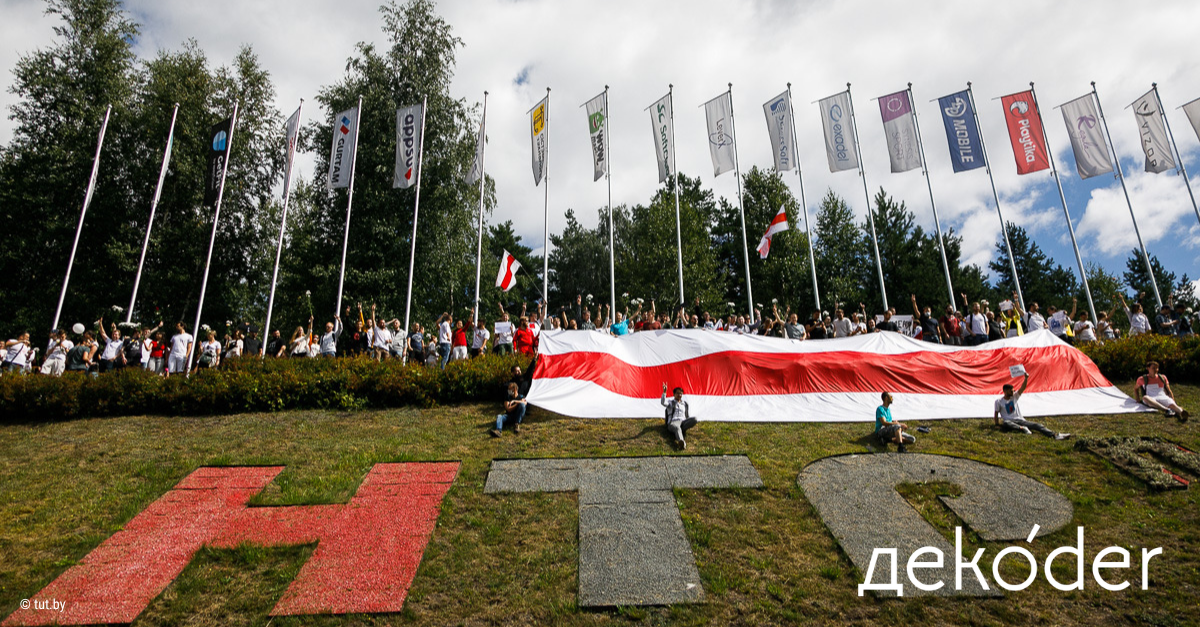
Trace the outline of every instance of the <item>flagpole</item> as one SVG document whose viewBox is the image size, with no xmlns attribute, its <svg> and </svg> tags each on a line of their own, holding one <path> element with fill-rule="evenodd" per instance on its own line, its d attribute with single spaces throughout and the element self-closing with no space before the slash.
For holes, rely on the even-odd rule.
<svg viewBox="0 0 1200 627">
<path fill-rule="evenodd" d="M 944 239 L 940 225 L 940 221 L 937 211 L 926 159 L 923 147 L 923 142 L 919 125 L 919 121 L 910 82 L 907 89 L 909 101 L 912 111 L 918 146 L 921 158 L 923 172 L 926 179 L 935 223 L 935 227 L 949 295 L 949 303 L 952 307 L 956 303 L 944 243 Z"/>
<path fill-rule="evenodd" d="M 609 86 L 605 84 L 604 98 L 605 116 L 604 120 L 605 128 L 605 162 L 608 199 L 608 214 L 610 247 L 610 300 L 612 311 L 616 311 L 615 294 L 615 247 L 614 224 L 612 210 L 611 165 L 610 139 L 609 132 L 609 117 L 610 111 L 608 101 Z"/>
<path fill-rule="evenodd" d="M 263 341 L 266 342 L 270 336 L 270 330 L 275 296 L 283 243 L 291 189 L 295 150 L 294 146 L 288 146 L 288 159 L 286 177 L 287 185 L 284 190 L 284 194 L 280 229 L 277 246 L 277 252 L 275 261 L 263 334 Z M 302 97 L 297 112 L 297 143 L 304 99 Z M 260 349 L 260 357 L 265 358 L 265 349 Z"/>
<path fill-rule="evenodd" d="M 352 149 L 352 158 L 348 191 L 347 210 L 344 231 L 344 239 L 338 288 L 337 303 L 334 314 L 339 317 L 342 307 L 343 293 L 351 214 L 356 166 L 357 166 L 357 145 L 360 132 L 362 97 L 360 94 L 356 110 L 355 133 Z"/>
<path fill-rule="evenodd" d="M 1121 165 L 1105 118 L 1096 87 L 1096 82 L 1092 80 L 1091 85 L 1093 89 L 1092 95 L 1095 99 L 1102 124 L 1106 135 L 1116 168 L 1117 176 L 1121 184 L 1131 217 L 1135 232 L 1158 307 L 1161 309 L 1163 304 L 1147 251 L 1142 239 L 1123 174 L 1123 169 Z"/>
<path fill-rule="evenodd" d="M 477 256 L 474 304 L 474 315 L 473 319 L 477 324 L 480 317 L 480 295 L 481 265 L 483 222 L 485 183 L 486 179 L 485 172 L 486 144 L 486 109 L 488 92 L 484 91 L 483 116 L 480 126 L 484 129 L 483 140 L 483 145 L 480 149 L 481 159 L 480 167 Z M 414 213 L 414 220 L 413 259 L 415 259 L 415 242 L 416 226 Z M 410 260 L 410 272 L 409 297 L 411 300 L 412 264 Z M 406 329 L 408 322 L 408 312 L 406 308 Z M 418 197 L 419 192 L 420 179 L 418 175 Z M 422 134 L 422 143 L 424 138 L 424 134 Z"/>
<path fill-rule="evenodd" d="M 189 345 L 185 366 L 185 372 L 190 378 L 191 366 L 191 361 L 198 338 L 201 317 L 204 303 L 212 256 L 218 229 L 219 219 L 229 162 L 232 153 L 233 139 L 237 121 L 239 102 L 235 100 L 227 142 L 213 220 L 213 224 L 203 277 L 197 310 L 193 327 L 193 340 Z"/>
<path fill-rule="evenodd" d="M 1089 307 L 1091 319 L 1096 320 L 1096 313 L 1092 296 L 1086 276 L 1086 272 L 1078 246 L 1060 178 L 1057 171 L 1052 148 L 1050 147 L 1034 86 L 1034 82 L 1030 81 L 1030 90 L 1039 121 L 1042 125 L 1043 144 L 1045 145 L 1047 154 L 1052 170 L 1052 174 L 1058 189 L 1072 244 Z"/>
<path fill-rule="evenodd" d="M 543 254 L 544 260 L 542 297 L 544 305 L 543 319 L 539 323 L 539 328 L 545 325 L 545 317 L 549 315 L 548 290 L 548 263 L 549 251 L 548 228 L 548 186 L 549 122 L 549 99 L 551 88 L 547 87 L 546 108 L 544 119 L 545 139 L 546 148 L 542 165 L 543 169 L 544 197 L 544 241 Z"/>
<path fill-rule="evenodd" d="M 671 141 L 671 163 L 674 167 L 673 178 L 674 182 L 675 210 L 677 237 L 677 249 L 679 296 L 680 303 L 682 306 L 685 302 L 682 254 L 680 200 L 677 163 L 675 147 L 674 128 L 673 84 L 669 84 L 669 91 L 668 95 L 671 105 L 670 127 Z"/>
<path fill-rule="evenodd" d="M 1200 221 L 1200 207 L 1198 205 L 1190 183 L 1186 169 L 1184 165 L 1181 153 L 1179 151 L 1168 122 L 1166 112 L 1163 107 L 1162 102 L 1157 89 L 1157 83 L 1152 83 L 1152 88 L 1159 106 L 1159 110 L 1162 114 L 1165 126 L 1173 148 L 1177 156 L 1177 162 L 1179 166 L 1179 171 L 1183 174 L 1184 181 L 1194 208 L 1198 221 Z"/>
<path fill-rule="evenodd" d="M 792 144 L 792 150 L 795 161 L 795 169 L 799 181 L 800 197 L 805 224 L 809 250 L 810 265 L 816 309 L 820 312 L 821 308 L 815 264 L 815 257 L 811 229 L 805 196 L 803 175 L 797 147 L 798 143 L 795 122 L 795 112 L 792 105 L 791 88 L 791 82 L 787 83 L 788 105 L 791 116 Z"/>
<path fill-rule="evenodd" d="M 999 199 L 992 172 L 982 129 L 973 97 L 971 82 L 967 82 L 967 92 L 976 126 L 980 138 L 981 148 L 984 159 L 985 169 L 988 175 L 995 201 L 1010 265 L 1019 303 L 1023 311 L 1027 311 L 1023 297 L 1023 292 L 1017 274 L 1017 269 L 1008 233 L 1007 226 L 1003 218 Z"/>
<path fill-rule="evenodd" d="M 175 103 L 166 146 L 155 193 L 152 199 L 150 216 L 136 274 L 130 302 L 128 308 L 125 322 L 128 324 L 132 321 L 132 317 L 149 242 L 157 206 L 159 202 L 169 163 L 173 144 L 173 135 L 180 103 Z"/>
<path fill-rule="evenodd" d="M 61 313 L 77 249 L 86 212 L 93 196 L 98 174 L 100 157 L 103 143 L 112 108 L 111 103 L 107 108 L 104 116 L 99 134 L 96 151 L 93 162 L 93 166 L 82 206 L 81 213 L 73 243 L 64 280 L 51 329 L 58 329 Z"/>
<path fill-rule="evenodd" d="M 732 83 L 728 83 L 728 90 L 730 109 L 730 120 L 731 134 L 733 135 L 734 145 L 735 176 L 737 181 L 739 213 L 743 243 L 743 248 L 746 278 L 747 282 L 747 295 L 749 307 L 749 316 L 751 325 L 755 322 L 755 311 L 752 293 L 750 269 L 743 203 L 742 183 L 737 153 L 736 129 L 732 95 Z"/>
<path fill-rule="evenodd" d="M 877 238 L 871 205 L 871 200 L 863 166 L 861 149 L 850 89 L 851 84 L 847 82 L 847 95 L 854 131 L 855 148 L 867 203 L 867 213 L 871 234 L 883 304 L 885 311 L 889 309 Z"/>
</svg>

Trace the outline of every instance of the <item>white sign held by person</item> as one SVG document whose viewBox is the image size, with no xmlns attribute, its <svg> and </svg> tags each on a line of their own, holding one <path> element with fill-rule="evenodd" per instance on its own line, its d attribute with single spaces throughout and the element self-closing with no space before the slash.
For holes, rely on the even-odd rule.
<svg viewBox="0 0 1200 627">
<path fill-rule="evenodd" d="M 1022 377 L 1026 375 L 1027 373 L 1023 364 L 1017 364 L 1009 367 L 1010 374 L 1013 378 Z"/>
</svg>

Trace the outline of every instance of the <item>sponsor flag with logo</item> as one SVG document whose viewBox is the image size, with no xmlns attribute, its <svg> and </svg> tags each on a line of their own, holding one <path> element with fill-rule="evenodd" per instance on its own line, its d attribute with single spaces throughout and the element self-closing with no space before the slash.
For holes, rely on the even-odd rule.
<svg viewBox="0 0 1200 627">
<path fill-rule="evenodd" d="M 483 175 L 484 152 L 486 140 L 485 128 L 486 124 L 486 109 L 481 120 L 477 137 L 477 146 L 473 162 L 470 170 L 467 175 L 466 179 L 467 185 L 473 185 L 479 182 Z"/>
<path fill-rule="evenodd" d="M 355 159 L 358 117 L 358 111 L 357 106 L 334 116 L 333 132 L 333 138 L 328 179 L 330 189 L 348 188 Z"/>
<path fill-rule="evenodd" d="M 1182 106 L 1182 108 L 1187 116 L 1199 140 L 1200 138 L 1200 99 L 1196 99 Z"/>
<path fill-rule="evenodd" d="M 286 143 L 285 172 L 285 177 L 283 189 L 285 198 L 289 195 L 291 184 L 291 178 L 297 145 L 300 126 L 300 118 L 301 110 L 299 107 L 294 114 L 289 117 L 285 125 Z"/>
<path fill-rule="evenodd" d="M 672 128 L 673 109 L 671 93 L 669 93 L 649 107 L 651 118 L 653 135 L 656 148 L 659 177 L 659 183 L 666 182 L 672 175 L 674 168 L 673 126 Z"/>
<path fill-rule="evenodd" d="M 892 173 L 899 173 L 922 167 L 919 151 L 914 117 L 908 92 L 906 90 L 884 96 L 878 99 L 880 109 L 887 141 Z"/>
<path fill-rule="evenodd" d="M 1025 416 L 1150 412 L 1108 381 L 1092 361 L 1045 329 L 968 348 L 920 341 L 899 333 L 874 333 L 817 342 L 783 342 L 765 336 L 666 330 L 618 337 L 595 333 L 543 332 L 528 400 L 543 409 L 579 418 L 662 418 L 661 389 L 662 381 L 686 381 L 692 414 L 720 421 L 837 422 L 870 422 L 879 403 L 879 390 L 888 389 L 896 400 L 892 410 L 929 419 L 992 418 L 993 405 L 979 390 L 997 390 L 1011 381 L 1008 365 L 1021 364 L 1040 375 L 1032 378 L 1020 402 Z"/>
<path fill-rule="evenodd" d="M 1001 99 L 1005 112 L 1005 117 L 1016 162 L 1018 175 L 1022 175 L 1050 168 L 1042 121 L 1035 106 L 1032 90 L 1023 92 L 1005 96 Z"/>
<path fill-rule="evenodd" d="M 964 91 L 942 97 L 938 100 L 947 137 L 954 172 L 958 173 L 985 166 L 981 139 L 968 93 Z"/>
<path fill-rule="evenodd" d="M 792 139 L 792 128 L 793 124 L 790 97 L 789 92 L 785 91 L 763 105 L 771 143 L 776 170 L 780 172 L 786 172 L 796 167 L 796 149 Z"/>
<path fill-rule="evenodd" d="M 215 206 L 219 195 L 222 182 L 222 174 L 225 168 L 231 146 L 232 118 L 227 118 L 211 127 L 209 138 L 208 154 L 205 185 L 204 205 Z"/>
<path fill-rule="evenodd" d="M 714 176 L 718 176 L 735 168 L 735 139 L 732 128 L 732 108 L 731 93 L 728 91 L 707 102 L 704 106 L 706 114 L 709 149 L 714 169 Z"/>
<path fill-rule="evenodd" d="M 770 223 L 766 232 L 763 236 L 756 250 L 759 252 L 761 259 L 766 259 L 769 253 L 772 237 L 776 234 L 790 229 L 785 207 L 782 205 L 779 211 Z"/>
<path fill-rule="evenodd" d="M 506 250 L 504 250 L 496 281 L 496 287 L 501 288 L 505 292 L 510 291 L 516 284 L 516 274 L 522 265 Z"/>
<path fill-rule="evenodd" d="M 1175 168 L 1174 158 L 1169 145 L 1163 115 L 1155 93 L 1152 89 L 1132 104 L 1138 125 L 1140 138 L 1145 156 L 1145 172 L 1158 173 Z"/>
<path fill-rule="evenodd" d="M 546 173 L 548 105 L 549 94 L 530 111 L 531 127 L 532 161 L 533 176 L 535 180 L 535 187 L 540 184 Z"/>
<path fill-rule="evenodd" d="M 607 117 L 606 100 L 606 94 L 602 93 L 585 104 L 585 109 L 587 114 L 589 131 L 594 161 L 594 181 L 597 181 L 607 173 L 608 167 L 606 128 L 605 122 Z"/>
<path fill-rule="evenodd" d="M 418 178 L 423 136 L 423 116 L 422 105 L 418 104 L 402 108 L 397 110 L 396 131 L 396 158 L 393 188 L 406 189 L 415 185 Z"/>
<path fill-rule="evenodd" d="M 1079 175 L 1083 179 L 1114 172 L 1107 144 L 1103 135 L 1097 110 L 1091 93 L 1061 105 L 1061 110 L 1071 142 Z"/>
<path fill-rule="evenodd" d="M 845 91 L 818 101 L 822 119 L 828 163 L 832 173 L 859 168 L 858 158 L 853 138 L 854 128 L 850 113 L 849 92 Z"/>
</svg>

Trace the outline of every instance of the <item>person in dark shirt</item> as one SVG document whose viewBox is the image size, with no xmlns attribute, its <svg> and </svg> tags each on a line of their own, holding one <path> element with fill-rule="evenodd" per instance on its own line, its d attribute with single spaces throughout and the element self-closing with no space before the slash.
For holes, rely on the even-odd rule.
<svg viewBox="0 0 1200 627">
<path fill-rule="evenodd" d="M 914 310 L 914 321 L 920 324 L 922 331 L 922 340 L 933 343 L 942 343 L 939 320 L 932 315 L 931 307 L 926 306 L 923 310 L 918 307 L 915 295 L 910 295 L 910 299 Z"/>
<path fill-rule="evenodd" d="M 267 343 L 265 355 L 268 357 L 280 357 L 283 351 L 285 350 L 287 343 L 282 337 L 279 329 L 274 329 Z"/>
<path fill-rule="evenodd" d="M 520 391 L 517 383 L 510 383 L 507 390 L 507 398 L 504 404 L 504 412 L 496 416 L 495 427 L 488 432 L 493 437 L 500 437 L 504 426 L 512 423 L 514 434 L 520 434 L 520 426 L 526 412 L 527 404 L 525 397 Z"/>
<path fill-rule="evenodd" d="M 257 330 L 251 326 L 249 332 L 243 341 L 243 355 L 252 356 L 257 356 L 261 353 L 262 347 L 262 343 L 258 336 Z"/>
<path fill-rule="evenodd" d="M 810 339 L 826 339 L 828 336 L 827 330 L 821 318 L 822 312 L 818 311 L 813 313 L 812 320 L 805 326 Z"/>
<path fill-rule="evenodd" d="M 884 312 L 884 320 L 876 324 L 875 329 L 878 331 L 883 331 L 898 332 L 899 329 L 895 322 L 892 321 L 892 312 L 890 309 Z"/>
</svg>

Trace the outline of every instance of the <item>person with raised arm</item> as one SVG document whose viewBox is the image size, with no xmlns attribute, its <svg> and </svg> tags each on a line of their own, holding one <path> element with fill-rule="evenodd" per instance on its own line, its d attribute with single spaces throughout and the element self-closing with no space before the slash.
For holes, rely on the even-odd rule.
<svg viewBox="0 0 1200 627">
<path fill-rule="evenodd" d="M 668 431 L 674 436 L 676 444 L 682 449 L 686 449 L 687 445 L 685 438 L 687 431 L 696 425 L 698 420 L 690 416 L 690 410 L 688 402 L 683 399 L 684 391 L 682 387 L 675 387 L 672 392 L 673 396 L 669 401 L 667 397 L 668 386 L 665 381 L 662 385 L 662 393 L 661 404 L 665 409 L 665 421 Z"/>
<path fill-rule="evenodd" d="M 337 356 L 338 343 L 343 329 L 343 325 L 340 316 L 334 315 L 334 322 L 326 322 L 325 327 L 325 331 L 322 335 L 319 342 L 319 350 L 321 356 L 331 358 Z"/>
<path fill-rule="evenodd" d="M 931 343 L 941 344 L 943 339 L 941 322 L 937 318 L 933 316 L 931 307 L 927 304 L 923 309 L 918 306 L 915 294 L 910 294 L 910 300 L 913 310 L 913 323 L 922 329 L 922 340 Z M 965 293 L 963 296 L 965 301 Z"/>
<path fill-rule="evenodd" d="M 1143 312 L 1141 302 L 1135 302 L 1131 307 L 1125 300 L 1124 295 L 1118 292 L 1114 294 L 1114 297 L 1119 300 L 1123 309 L 1124 309 L 1130 324 L 1129 336 L 1144 334 L 1150 332 L 1151 328 L 1149 319 Z"/>
<path fill-rule="evenodd" d="M 1001 430 L 1026 434 L 1030 434 L 1035 431 L 1061 441 L 1072 436 L 1068 433 L 1055 432 L 1041 424 L 1025 420 L 1019 407 L 1018 402 L 1028 386 L 1029 375 L 1026 371 L 1020 390 L 1015 390 L 1011 384 L 1004 384 L 1002 388 L 1003 396 L 994 402 L 994 422 Z"/>
<path fill-rule="evenodd" d="M 107 335 L 104 328 L 103 317 L 97 321 L 96 325 L 102 348 L 99 360 L 99 372 L 103 373 L 119 369 L 125 365 L 125 358 L 124 354 L 125 342 L 120 331 L 115 322 L 110 323 L 110 331 Z"/>
</svg>

